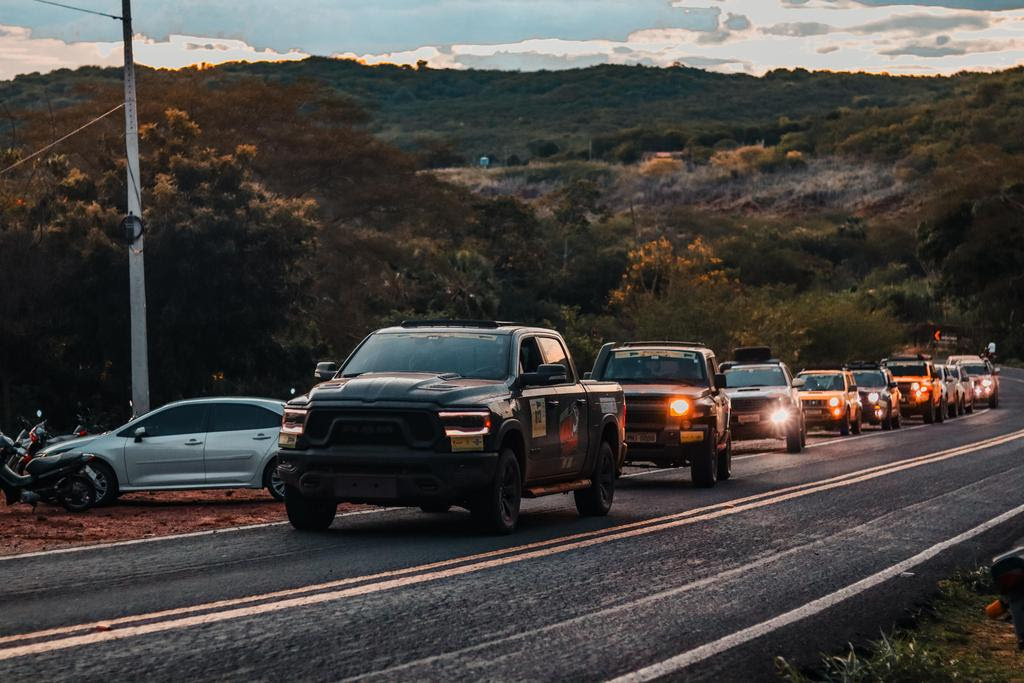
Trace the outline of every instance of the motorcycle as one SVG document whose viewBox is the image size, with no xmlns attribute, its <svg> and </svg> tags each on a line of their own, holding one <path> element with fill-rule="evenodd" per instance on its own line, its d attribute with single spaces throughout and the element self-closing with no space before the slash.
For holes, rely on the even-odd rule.
<svg viewBox="0 0 1024 683">
<path fill-rule="evenodd" d="M 89 435 L 88 428 L 84 426 L 82 417 L 78 415 L 79 422 L 73 433 L 64 435 L 51 435 L 46 419 L 27 430 L 23 429 L 15 441 L 23 452 L 12 454 L 7 461 L 7 465 L 18 474 L 24 474 L 26 465 L 41 451 L 47 446 Z M 42 418 L 42 411 L 36 411 L 37 418 Z"/>
<path fill-rule="evenodd" d="M 92 507 L 96 499 L 96 490 L 91 478 L 83 471 L 95 457 L 89 454 L 69 453 L 30 459 L 25 466 L 25 474 L 19 474 L 6 464 L 12 455 L 23 456 L 25 452 L 11 439 L 0 432 L 0 486 L 8 506 L 20 502 L 35 506 L 41 501 L 62 505 L 69 512 L 82 512 Z"/>
</svg>

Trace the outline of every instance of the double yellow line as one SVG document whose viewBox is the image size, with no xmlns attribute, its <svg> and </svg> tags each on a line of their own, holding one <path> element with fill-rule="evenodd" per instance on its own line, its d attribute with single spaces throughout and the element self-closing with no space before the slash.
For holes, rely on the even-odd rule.
<svg viewBox="0 0 1024 683">
<path fill-rule="evenodd" d="M 1009 434 L 901 461 L 817 481 L 791 486 L 721 503 L 603 529 L 396 570 L 232 599 L 8 636 L 0 637 L 0 661 L 75 647 L 238 619 L 309 606 L 447 579 L 626 539 L 633 538 L 728 516 L 847 486 L 1006 444 L 1024 438 L 1024 429 Z"/>
</svg>

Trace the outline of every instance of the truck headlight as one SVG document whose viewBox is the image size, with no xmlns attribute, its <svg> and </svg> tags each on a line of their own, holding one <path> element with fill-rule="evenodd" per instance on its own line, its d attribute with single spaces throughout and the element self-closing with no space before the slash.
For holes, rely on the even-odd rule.
<svg viewBox="0 0 1024 683">
<path fill-rule="evenodd" d="M 836 407 L 840 405 L 840 401 L 838 397 L 833 397 L 829 399 L 829 406 L 834 407 Z"/>
<path fill-rule="evenodd" d="M 691 405 L 689 401 L 682 398 L 673 400 L 670 404 L 670 414 L 674 417 L 682 417 L 688 415 L 691 409 Z"/>
<path fill-rule="evenodd" d="M 872 392 L 868 394 L 868 401 L 871 403 L 875 403 L 879 401 L 880 396 L 878 392 Z"/>
<path fill-rule="evenodd" d="M 284 414 L 282 422 L 281 433 L 299 436 L 303 434 L 306 421 L 309 410 L 301 409 L 286 408 Z"/>
<path fill-rule="evenodd" d="M 783 424 L 789 420 L 790 414 L 788 410 L 784 408 L 780 408 L 773 412 L 770 419 L 775 424 Z"/>
<path fill-rule="evenodd" d="M 445 435 L 449 437 L 457 436 L 483 436 L 489 434 L 492 428 L 491 413 L 487 410 L 473 410 L 471 411 L 444 411 L 439 413 L 439 417 L 444 425 Z"/>
</svg>

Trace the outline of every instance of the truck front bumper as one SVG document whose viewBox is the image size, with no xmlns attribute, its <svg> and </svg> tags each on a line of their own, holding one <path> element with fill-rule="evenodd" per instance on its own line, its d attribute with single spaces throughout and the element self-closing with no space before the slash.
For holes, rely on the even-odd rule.
<svg viewBox="0 0 1024 683">
<path fill-rule="evenodd" d="M 390 448 L 356 453 L 331 449 L 301 450 L 280 450 L 278 454 L 278 473 L 286 485 L 293 487 L 306 498 L 331 501 L 400 506 L 416 506 L 428 504 L 456 504 L 466 500 L 489 484 L 494 478 L 498 456 L 497 452 L 455 453 L 440 453 L 397 448 Z"/>
</svg>

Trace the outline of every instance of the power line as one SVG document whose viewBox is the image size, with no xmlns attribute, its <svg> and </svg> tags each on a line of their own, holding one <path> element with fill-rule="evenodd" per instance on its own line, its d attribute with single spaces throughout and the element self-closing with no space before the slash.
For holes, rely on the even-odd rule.
<svg viewBox="0 0 1024 683">
<path fill-rule="evenodd" d="M 27 156 L 0 171 L 1 176 L 37 156 L 44 153 L 58 144 L 96 123 L 107 116 L 123 108 L 126 104 L 122 103 L 112 109 L 97 117 L 85 124 Z"/>
<path fill-rule="evenodd" d="M 35 2 L 59 7 L 110 18 L 116 20 L 123 20 L 123 16 L 114 15 L 93 10 L 78 7 L 57 2 L 50 0 L 32 0 Z"/>
</svg>

